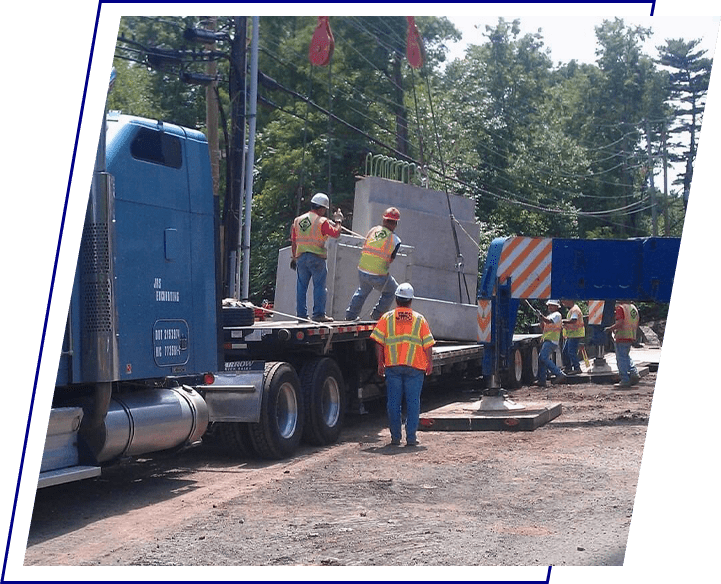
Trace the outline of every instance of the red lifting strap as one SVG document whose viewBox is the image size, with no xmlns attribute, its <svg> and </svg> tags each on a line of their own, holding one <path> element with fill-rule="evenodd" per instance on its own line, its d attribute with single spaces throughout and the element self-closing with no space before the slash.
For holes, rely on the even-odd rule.
<svg viewBox="0 0 721 584">
<path fill-rule="evenodd" d="M 319 16 L 317 25 L 312 37 L 309 49 L 309 58 L 312 64 L 319 66 L 324 66 L 329 63 L 334 49 L 334 41 L 327 16 Z"/>
<path fill-rule="evenodd" d="M 422 39 L 415 23 L 413 16 L 407 16 L 408 27 L 407 32 L 407 55 L 410 66 L 416 69 L 422 68 L 423 63 L 423 48 Z"/>
</svg>

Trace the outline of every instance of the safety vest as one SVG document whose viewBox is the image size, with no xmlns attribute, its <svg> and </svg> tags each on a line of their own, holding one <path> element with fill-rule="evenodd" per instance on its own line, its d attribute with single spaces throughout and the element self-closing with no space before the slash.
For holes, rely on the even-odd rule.
<svg viewBox="0 0 721 584">
<path fill-rule="evenodd" d="M 560 319 L 558 323 L 550 322 L 552 323 L 544 323 L 543 328 L 543 332 L 541 338 L 541 342 L 550 341 L 555 344 L 559 343 L 562 326 Z"/>
<path fill-rule="evenodd" d="M 585 338 L 585 329 L 583 315 L 581 310 L 576 304 L 569 310 L 568 317 L 569 320 L 572 314 L 576 314 L 577 318 L 564 325 L 564 333 L 567 338 Z"/>
<path fill-rule="evenodd" d="M 616 342 L 635 342 L 637 329 L 639 324 L 639 313 L 637 308 L 632 304 L 622 304 L 619 306 L 623 309 L 624 317 L 620 328 L 615 331 L 614 338 Z"/>
<path fill-rule="evenodd" d="M 322 224 L 325 218 L 313 212 L 309 212 L 294 219 L 293 228 L 295 233 L 296 249 L 296 256 L 299 257 L 302 253 L 309 252 L 324 258 L 328 257 L 325 247 L 325 242 L 328 238 L 323 235 L 321 230 Z"/>
<path fill-rule="evenodd" d="M 385 313 L 378 322 L 370 337 L 384 346 L 384 362 L 387 367 L 403 365 L 425 371 L 428 362 L 425 350 L 435 343 L 427 322 L 423 316 L 407 307 L 399 307 L 394 310 Z"/>
<path fill-rule="evenodd" d="M 365 272 L 376 275 L 386 275 L 389 270 L 389 265 L 391 261 L 391 256 L 394 249 L 394 241 L 393 232 L 384 226 L 375 226 L 367 234 L 361 254 L 358 268 Z"/>
</svg>

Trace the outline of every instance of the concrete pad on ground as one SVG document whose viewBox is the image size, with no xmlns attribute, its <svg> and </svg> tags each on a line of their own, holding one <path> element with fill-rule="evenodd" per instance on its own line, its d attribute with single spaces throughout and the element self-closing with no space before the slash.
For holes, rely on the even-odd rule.
<svg viewBox="0 0 721 584">
<path fill-rule="evenodd" d="M 513 409 L 481 409 L 481 399 L 473 402 L 455 402 L 421 414 L 420 419 L 419 430 L 434 431 L 529 431 L 537 428 L 560 415 L 562 408 L 560 403 L 539 403 L 513 404 Z"/>
</svg>

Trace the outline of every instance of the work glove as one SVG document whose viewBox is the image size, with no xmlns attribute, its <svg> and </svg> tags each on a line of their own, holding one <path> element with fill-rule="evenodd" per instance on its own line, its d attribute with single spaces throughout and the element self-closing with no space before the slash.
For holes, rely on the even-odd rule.
<svg viewBox="0 0 721 584">
<path fill-rule="evenodd" d="M 290 267 L 292 270 L 296 270 L 296 268 L 297 262 L 295 258 L 292 258 L 290 262 Z"/>
<path fill-rule="evenodd" d="M 338 223 L 340 223 L 343 221 L 344 217 L 341 210 L 337 208 L 333 215 L 333 220 Z"/>
</svg>

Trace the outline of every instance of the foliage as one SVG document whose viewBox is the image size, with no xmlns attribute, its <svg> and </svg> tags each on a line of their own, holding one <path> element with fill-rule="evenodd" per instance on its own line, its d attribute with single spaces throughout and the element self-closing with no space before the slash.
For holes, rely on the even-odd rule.
<svg viewBox="0 0 721 584">
<path fill-rule="evenodd" d="M 469 46 L 464 57 L 446 64 L 447 45 L 461 36 L 445 17 L 416 17 L 416 23 L 423 37 L 425 62 L 420 70 L 411 69 L 405 57 L 406 23 L 405 17 L 329 17 L 336 47 L 328 67 L 314 67 L 308 59 L 308 45 L 319 20 L 306 16 L 260 17 L 259 56 L 260 81 L 254 168 L 251 249 L 251 300 L 273 298 L 278 248 L 288 244 L 291 219 L 307 209 L 311 195 L 323 190 L 350 220 L 356 176 L 364 174 L 368 152 L 417 163 L 428 187 L 473 198 L 481 230 L 480 263 L 493 237 L 512 235 L 596 238 L 622 238 L 649 235 L 655 228 L 650 202 L 663 219 L 665 235 L 679 235 L 683 225 L 684 201 L 650 182 L 666 161 L 688 164 L 681 180 L 688 194 L 711 64 L 697 49 L 697 41 L 668 40 L 656 62 L 641 50 L 649 29 L 627 26 L 622 19 L 607 20 L 597 27 L 597 63 L 552 63 L 541 32 L 521 35 L 519 20 L 486 27 L 483 43 Z M 245 17 L 213 17 L 218 39 L 214 45 L 200 45 L 185 38 L 186 30 L 210 26 L 210 17 L 122 17 L 115 61 L 117 80 L 108 102 L 110 108 L 206 130 L 206 88 L 181 81 L 190 73 L 204 73 L 209 61 L 216 61 L 221 112 L 220 150 L 231 140 L 231 51 L 248 29 Z M 220 195 L 225 196 L 226 159 L 222 159 Z"/>
</svg>

